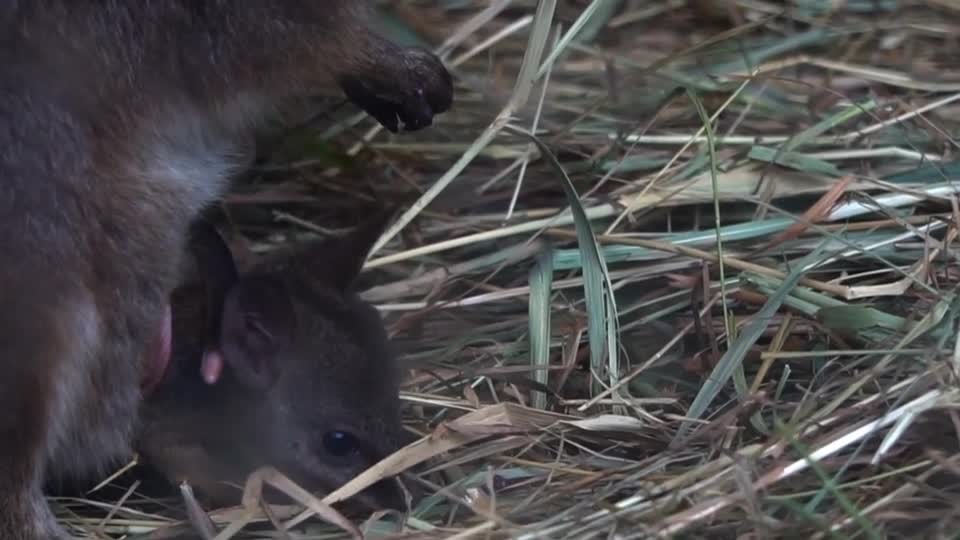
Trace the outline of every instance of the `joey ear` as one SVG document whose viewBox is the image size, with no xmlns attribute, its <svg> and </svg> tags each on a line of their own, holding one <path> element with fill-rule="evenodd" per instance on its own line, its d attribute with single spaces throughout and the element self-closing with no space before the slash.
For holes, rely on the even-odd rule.
<svg viewBox="0 0 960 540">
<path fill-rule="evenodd" d="M 279 378 L 281 355 L 286 347 L 291 343 L 296 321 L 293 304 L 280 283 L 260 279 L 240 282 L 227 293 L 224 301 L 220 331 L 219 348 L 225 368 L 234 374 L 241 383 L 254 390 L 266 390 Z"/>
<path fill-rule="evenodd" d="M 316 277 L 341 292 L 349 290 L 354 284 L 360 273 L 373 246 L 386 229 L 387 225 L 396 214 L 396 208 L 390 208 L 376 213 L 346 236 L 309 243 L 300 251 L 301 267 L 309 272 L 309 277 Z"/>
<path fill-rule="evenodd" d="M 212 335 L 208 336 L 211 341 L 216 341 L 220 326 L 220 316 L 228 291 L 235 286 L 238 280 L 238 271 L 232 253 L 221 235 L 213 224 L 201 217 L 192 222 L 189 231 L 188 247 L 195 260 L 207 293 L 208 319 L 208 330 Z"/>
<path fill-rule="evenodd" d="M 203 218 L 199 218 L 190 223 L 188 235 L 188 248 L 197 261 L 199 269 L 204 277 L 223 284 L 228 288 L 238 280 L 238 273 L 232 253 L 223 237 L 212 223 Z"/>
</svg>

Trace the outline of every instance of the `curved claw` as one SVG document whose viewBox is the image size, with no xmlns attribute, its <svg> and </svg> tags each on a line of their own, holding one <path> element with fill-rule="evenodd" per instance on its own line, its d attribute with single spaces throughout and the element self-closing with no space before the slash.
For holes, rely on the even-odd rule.
<svg viewBox="0 0 960 540">
<path fill-rule="evenodd" d="M 422 89 L 417 89 L 414 95 L 414 99 L 409 100 L 402 104 L 399 116 L 404 125 L 405 130 L 410 131 L 418 130 L 431 125 L 433 119 L 434 111 L 428 102 L 424 97 Z"/>
<path fill-rule="evenodd" d="M 379 96 L 365 85 L 360 79 L 348 78 L 341 81 L 341 86 L 349 99 L 379 122 L 388 130 L 395 133 L 399 130 L 396 109 L 397 104 L 388 101 Z"/>
</svg>

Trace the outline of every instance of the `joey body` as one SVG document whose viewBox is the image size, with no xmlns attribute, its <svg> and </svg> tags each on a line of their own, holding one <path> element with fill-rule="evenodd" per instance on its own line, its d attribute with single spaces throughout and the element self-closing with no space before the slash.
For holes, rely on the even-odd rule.
<svg viewBox="0 0 960 540">
<path fill-rule="evenodd" d="M 280 100 L 317 93 L 335 85 L 390 129 L 420 129 L 451 105 L 451 79 L 437 59 L 424 52 L 398 48 L 370 30 L 364 1 L 173 0 L 162 2 L 91 0 L 8 1 L 0 10 L 0 219 L 5 238 L 0 245 L 0 367 L 5 375 L 0 381 L 0 485 L 0 539 L 49 540 L 69 538 L 55 522 L 40 490 L 44 480 L 59 475 L 97 475 L 129 453 L 141 396 L 140 383 L 156 343 L 185 252 L 188 222 L 223 193 L 232 174 L 242 166 L 251 130 Z"/>
</svg>

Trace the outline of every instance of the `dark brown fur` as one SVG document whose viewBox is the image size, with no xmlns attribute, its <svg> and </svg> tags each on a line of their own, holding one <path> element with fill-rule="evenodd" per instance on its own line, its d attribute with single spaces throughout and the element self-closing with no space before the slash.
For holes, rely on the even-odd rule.
<svg viewBox="0 0 960 540">
<path fill-rule="evenodd" d="M 127 454 L 135 422 L 142 368 L 180 267 L 187 224 L 198 212 L 221 195 L 229 177 L 243 161 L 243 147 L 252 126 L 281 99 L 312 94 L 334 84 L 391 129 L 400 118 L 411 130 L 422 127 L 451 104 L 450 77 L 435 58 L 424 52 L 397 48 L 368 29 L 364 2 L 356 0 L 170 0 L 155 2 L 131 0 L 4 0 L 0 6 L 0 228 L 4 236 L 0 253 L 0 434 L 0 539 L 49 540 L 65 538 L 40 495 L 43 479 L 60 472 L 95 473 Z"/>
<path fill-rule="evenodd" d="M 373 242 L 382 230 L 378 219 L 347 237 L 314 243 L 238 275 L 228 250 L 212 228 L 202 222 L 196 228 L 204 280 L 178 288 L 173 295 L 173 359 L 159 388 L 145 400 L 136 447 L 146 462 L 176 484 L 186 480 L 216 506 L 239 504 L 243 483 L 252 471 L 268 465 L 279 469 L 304 488 L 325 494 L 401 446 L 399 373 L 378 313 L 355 294 L 352 285 Z M 363 495 L 371 505 L 398 508 L 402 504 L 395 483 L 384 482 Z M 225 359 L 224 374 L 214 385 L 201 379 L 202 358 L 213 350 Z M 333 455 L 323 440 L 337 430 L 353 440 L 347 455 Z M 244 346 L 262 330 L 265 343 L 256 343 L 257 357 L 245 356 Z M 250 314 L 257 328 L 230 328 L 237 315 Z M 246 305 L 240 314 L 230 297 L 253 297 L 269 292 Z M 243 376 L 250 369 L 266 375 L 268 382 Z"/>
</svg>

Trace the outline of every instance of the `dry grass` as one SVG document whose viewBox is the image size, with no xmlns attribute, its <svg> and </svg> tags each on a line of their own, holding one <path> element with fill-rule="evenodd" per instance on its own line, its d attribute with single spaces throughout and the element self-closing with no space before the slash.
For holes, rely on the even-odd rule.
<svg viewBox="0 0 960 540">
<path fill-rule="evenodd" d="M 323 116 L 268 154 L 225 205 L 253 254 L 306 235 L 350 226 L 378 200 L 405 201 L 406 212 L 368 262 L 365 297 L 381 307 L 411 372 L 404 390 L 409 428 L 425 437 L 370 473 L 399 472 L 428 493 L 406 518 L 403 535 L 418 538 L 955 538 L 960 527 L 960 365 L 957 252 L 960 113 L 960 5 L 952 1 L 706 0 L 454 1 L 393 2 L 394 30 L 415 34 L 439 49 L 458 79 L 456 108 L 423 133 L 392 136 L 346 106 Z M 85 501 L 62 501 L 65 522 L 92 524 L 113 538 L 131 538 L 184 517 L 182 500 L 146 501 L 133 489 L 110 509 Z M 336 538 L 346 534 L 316 518 L 294 527 L 288 538 Z M 373 516 L 360 526 L 371 539 L 396 532 L 397 515 Z M 219 528 L 243 513 L 230 508 L 213 514 Z M 285 538 L 247 528 L 233 538 Z M 274 508 L 278 522 L 298 514 L 299 508 Z"/>
</svg>

